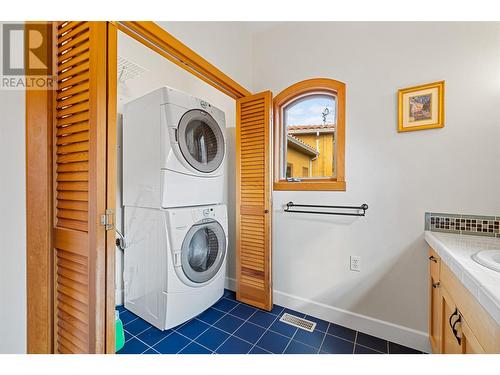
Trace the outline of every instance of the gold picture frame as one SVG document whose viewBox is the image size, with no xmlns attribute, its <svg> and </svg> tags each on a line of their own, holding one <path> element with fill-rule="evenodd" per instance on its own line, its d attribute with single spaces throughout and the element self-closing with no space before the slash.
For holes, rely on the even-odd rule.
<svg viewBox="0 0 500 375">
<path fill-rule="evenodd" d="M 439 81 L 437 82 L 411 87 L 398 90 L 398 132 L 404 132 L 429 129 L 444 127 L 444 99 L 445 81 Z"/>
</svg>

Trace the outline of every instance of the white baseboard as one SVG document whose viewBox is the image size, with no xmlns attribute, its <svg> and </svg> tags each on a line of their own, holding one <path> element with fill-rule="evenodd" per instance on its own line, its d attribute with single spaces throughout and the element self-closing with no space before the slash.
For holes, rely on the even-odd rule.
<svg viewBox="0 0 500 375">
<path fill-rule="evenodd" d="M 288 308 L 334 323 L 381 338 L 412 348 L 429 353 L 430 351 L 430 345 L 427 332 L 418 331 L 413 329 L 392 323 L 363 315 L 338 308 L 282 292 L 274 290 L 273 299 L 275 304 Z"/>
<path fill-rule="evenodd" d="M 427 332 L 420 331 L 378 319 L 341 309 L 297 296 L 274 290 L 273 295 L 274 303 L 281 306 L 288 308 L 334 323 L 381 338 L 412 348 L 429 353 L 431 350 Z M 227 277 L 225 279 L 225 288 L 234 291 L 236 290 L 236 279 Z"/>
<path fill-rule="evenodd" d="M 115 305 L 123 305 L 124 303 L 123 290 L 121 289 L 115 289 Z"/>
</svg>

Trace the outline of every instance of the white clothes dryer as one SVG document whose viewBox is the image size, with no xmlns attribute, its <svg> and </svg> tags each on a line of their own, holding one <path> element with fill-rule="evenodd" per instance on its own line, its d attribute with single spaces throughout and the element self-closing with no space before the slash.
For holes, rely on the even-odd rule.
<svg viewBox="0 0 500 375">
<path fill-rule="evenodd" d="M 168 87 L 163 87 L 124 105 L 123 128 L 123 206 L 130 206 L 156 208 L 166 208 L 213 204 L 222 203 L 224 194 L 226 162 L 225 113 L 205 101 Z"/>
</svg>

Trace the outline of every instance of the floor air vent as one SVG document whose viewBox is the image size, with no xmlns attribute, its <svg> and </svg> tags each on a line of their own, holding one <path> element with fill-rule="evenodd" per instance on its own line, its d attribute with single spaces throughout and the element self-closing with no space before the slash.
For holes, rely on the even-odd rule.
<svg viewBox="0 0 500 375">
<path fill-rule="evenodd" d="M 281 322 L 288 324 L 307 331 L 312 332 L 314 331 L 316 324 L 317 323 L 289 314 L 290 313 L 285 313 L 280 319 Z"/>
</svg>

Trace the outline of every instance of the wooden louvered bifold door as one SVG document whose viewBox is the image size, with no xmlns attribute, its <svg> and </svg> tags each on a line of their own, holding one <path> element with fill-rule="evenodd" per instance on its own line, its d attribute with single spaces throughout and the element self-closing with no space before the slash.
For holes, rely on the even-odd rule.
<svg viewBox="0 0 500 375">
<path fill-rule="evenodd" d="M 55 174 L 54 191 L 54 347 L 54 353 L 104 353 L 105 329 L 105 286 L 104 282 L 105 250 L 105 228 L 99 223 L 100 215 L 105 212 L 106 197 L 106 22 L 58 22 L 54 24 L 57 87 L 54 97 L 54 170 Z"/>
<path fill-rule="evenodd" d="M 237 158 L 237 232 L 236 236 L 237 250 L 237 300 L 267 310 L 272 310 L 271 243 L 271 123 L 272 93 L 268 91 L 239 99 L 237 105 L 236 152 Z"/>
</svg>

